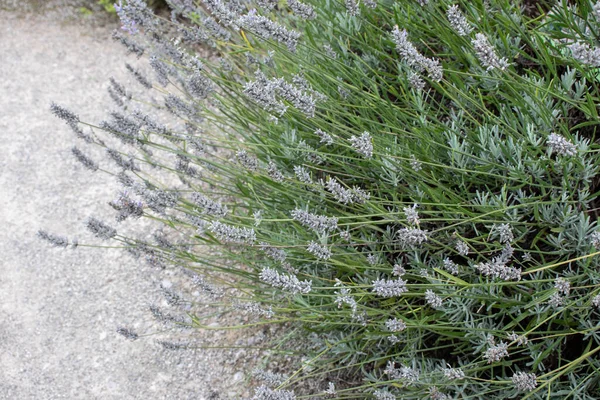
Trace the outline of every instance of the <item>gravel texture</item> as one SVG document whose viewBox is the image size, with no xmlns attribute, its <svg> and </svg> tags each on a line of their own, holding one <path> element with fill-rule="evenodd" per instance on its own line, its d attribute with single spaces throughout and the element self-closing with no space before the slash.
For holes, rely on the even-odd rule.
<svg viewBox="0 0 600 400">
<path fill-rule="evenodd" d="M 99 172 L 92 174 L 76 162 L 69 149 L 78 142 L 70 130 L 48 111 L 52 101 L 71 107 L 86 121 L 100 121 L 111 103 L 106 90 L 110 75 L 125 82 L 131 81 L 123 66 L 124 61 L 135 62 L 109 37 L 114 25 L 103 26 L 97 19 L 74 23 L 76 8 L 47 7 L 50 2 L 27 8 L 12 0 L 0 0 L 0 223 L 0 372 L 0 399 L 20 400 L 71 399 L 235 399 L 244 393 L 247 378 L 240 370 L 252 355 L 245 350 L 166 350 L 155 341 L 163 337 L 148 311 L 148 304 L 160 302 L 160 285 L 171 287 L 178 278 L 173 271 L 162 272 L 142 266 L 120 250 L 82 247 L 75 250 L 50 247 L 35 236 L 38 229 L 80 239 L 82 243 L 104 244 L 85 231 L 84 222 L 88 216 L 115 216 L 108 203 L 119 189 L 115 179 Z M 231 343 L 239 338 L 221 333 L 196 333 L 184 332 L 186 340 L 217 345 L 223 341 Z M 122 325 L 133 329 L 143 337 L 131 342 L 115 332 Z M 258 344 L 263 336 L 248 337 L 248 343 Z M 196 292 L 197 301 L 209 301 Z"/>
</svg>

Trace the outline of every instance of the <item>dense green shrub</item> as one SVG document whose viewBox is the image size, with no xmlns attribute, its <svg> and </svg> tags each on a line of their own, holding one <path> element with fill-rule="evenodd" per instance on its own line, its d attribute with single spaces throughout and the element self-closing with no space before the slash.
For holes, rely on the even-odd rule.
<svg viewBox="0 0 600 400">
<path fill-rule="evenodd" d="M 597 142 L 600 52 L 600 2 L 448 1 L 335 0 L 168 1 L 173 11 L 171 21 L 153 17 L 141 1 L 130 0 L 119 12 L 126 31 L 145 33 L 119 39 L 135 53 L 149 55 L 156 82 L 130 67 L 137 81 L 165 99 L 155 107 L 172 113 L 169 125 L 161 125 L 153 115 L 138 111 L 129 91 L 113 81 L 111 92 L 121 109 L 87 134 L 77 116 L 55 104 L 52 110 L 92 145 L 109 146 L 97 136 L 104 130 L 131 147 L 134 156 L 112 148 L 108 153 L 123 171 L 119 176 L 128 192 L 113 203 L 121 220 L 142 215 L 162 221 L 172 240 L 160 235 L 153 244 L 122 236 L 98 220 L 88 220 L 88 227 L 102 238 L 113 238 L 154 265 L 175 264 L 218 278 L 237 292 L 223 299 L 255 311 L 264 324 L 287 324 L 310 337 L 304 365 L 285 380 L 257 388 L 255 399 L 291 399 L 302 381 L 332 382 L 316 395 L 344 398 L 595 399 L 600 397 L 600 232 L 597 226 L 599 149 Z M 180 177 L 181 186 L 156 177 L 160 171 Z M 80 151 L 74 154 L 93 170 L 97 165 Z M 199 45 L 212 47 L 212 53 L 201 60 Z M 67 246 L 66 240 L 44 233 L 46 239 Z M 176 29 L 177 42 L 166 34 Z"/>
</svg>

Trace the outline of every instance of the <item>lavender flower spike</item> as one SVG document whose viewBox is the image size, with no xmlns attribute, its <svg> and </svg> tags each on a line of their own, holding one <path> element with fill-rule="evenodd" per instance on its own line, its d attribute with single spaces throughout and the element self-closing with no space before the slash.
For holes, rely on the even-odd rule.
<svg viewBox="0 0 600 400">
<path fill-rule="evenodd" d="M 475 38 L 471 42 L 475 50 L 477 56 L 483 66 L 489 71 L 495 69 L 505 70 L 509 65 L 509 64 L 506 58 L 500 59 L 496 53 L 495 49 L 491 45 L 485 35 L 481 33 L 477 33 Z"/>
<path fill-rule="evenodd" d="M 358 153 L 362 155 L 366 158 L 372 158 L 373 153 L 373 149 L 372 138 L 369 132 L 365 132 L 359 137 L 353 135 L 350 139 L 352 146 Z"/>
</svg>

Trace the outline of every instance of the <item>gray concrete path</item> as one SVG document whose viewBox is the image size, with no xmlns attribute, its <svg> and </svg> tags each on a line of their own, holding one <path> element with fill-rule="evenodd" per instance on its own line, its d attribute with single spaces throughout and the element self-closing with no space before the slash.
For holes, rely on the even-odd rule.
<svg viewBox="0 0 600 400">
<path fill-rule="evenodd" d="M 131 81 L 124 70 L 125 52 L 109 38 L 112 28 L 94 28 L 83 25 L 63 24 L 41 16 L 21 16 L 0 10 L 0 399 L 18 400 L 77 399 L 234 399 L 243 379 L 238 370 L 240 351 L 219 352 L 215 350 L 165 351 L 149 336 L 131 343 L 115 333 L 116 326 L 127 325 L 143 333 L 154 330 L 146 305 L 159 296 L 156 282 L 169 281 L 169 275 L 145 269 L 121 251 L 89 248 L 74 250 L 53 248 L 35 237 L 39 228 L 94 243 L 102 243 L 85 232 L 83 221 L 89 216 L 115 216 L 107 204 L 119 189 L 115 180 L 101 173 L 92 174 L 76 162 L 70 152 L 71 145 L 80 143 L 65 125 L 50 114 L 49 105 L 53 101 L 77 110 L 83 120 L 100 122 L 110 102 L 106 89 L 109 76 L 115 76 L 124 82 Z"/>
</svg>

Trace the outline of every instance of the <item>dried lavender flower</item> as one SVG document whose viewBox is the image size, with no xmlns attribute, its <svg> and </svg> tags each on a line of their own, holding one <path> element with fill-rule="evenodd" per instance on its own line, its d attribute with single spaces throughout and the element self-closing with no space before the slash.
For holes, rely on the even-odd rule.
<svg viewBox="0 0 600 400">
<path fill-rule="evenodd" d="M 74 147 L 71 149 L 72 153 L 81 164 L 85 167 L 93 172 L 97 171 L 99 167 L 98 166 L 92 159 L 88 157 L 80 151 L 77 147 Z"/>
<path fill-rule="evenodd" d="M 353 148 L 360 154 L 367 158 L 372 158 L 373 153 L 373 149 L 372 138 L 369 132 L 365 132 L 359 137 L 353 135 L 350 139 L 349 139 L 351 143 Z"/>
<path fill-rule="evenodd" d="M 285 45 L 290 52 L 295 52 L 298 40 L 301 37 L 299 33 L 291 30 L 287 30 L 284 26 L 270 20 L 263 16 L 258 15 L 254 9 L 249 11 L 246 15 L 239 17 L 236 22 L 238 24 L 242 27 L 266 39 L 272 39 Z"/>
<path fill-rule="evenodd" d="M 422 244 L 428 240 L 427 231 L 425 231 L 415 227 L 408 228 L 403 228 L 396 232 L 396 240 L 401 244 L 405 246 L 414 246 Z"/>
<path fill-rule="evenodd" d="M 257 379 L 265 383 L 267 386 L 272 387 L 280 386 L 282 384 L 289 378 L 289 375 L 276 373 L 270 371 L 266 371 L 261 368 L 256 368 L 250 373 Z"/>
<path fill-rule="evenodd" d="M 398 26 L 395 26 L 392 32 L 392 38 L 396 45 L 396 49 L 405 62 L 411 67 L 416 69 L 418 72 L 425 70 L 427 71 L 430 78 L 435 81 L 440 81 L 443 76 L 443 71 L 438 60 L 432 58 L 428 58 L 422 55 L 408 39 L 408 33 L 404 28 L 401 32 Z"/>
<path fill-rule="evenodd" d="M 312 289 L 312 282 L 307 280 L 301 281 L 295 276 L 290 274 L 281 274 L 277 271 L 268 267 L 262 269 L 259 275 L 260 280 L 274 287 L 279 288 L 292 294 L 296 294 L 300 293 L 305 294 L 309 293 Z"/>
<path fill-rule="evenodd" d="M 537 378 L 535 374 L 531 373 L 520 372 L 516 372 L 511 379 L 513 384 L 514 384 L 516 389 L 520 392 L 529 392 L 533 390 L 537 387 Z"/>
<path fill-rule="evenodd" d="M 458 275 L 459 271 L 459 266 L 450 259 L 451 258 L 446 257 L 443 261 L 443 268 L 447 271 L 453 275 Z"/>
<path fill-rule="evenodd" d="M 465 378 L 465 374 L 461 369 L 455 368 L 451 368 L 449 364 L 448 367 L 443 369 L 443 373 L 446 378 L 450 380 L 461 380 Z"/>
<path fill-rule="evenodd" d="M 472 29 L 467 20 L 457 5 L 451 5 L 448 9 L 446 14 L 452 28 L 456 31 L 459 36 L 466 36 L 471 33 Z"/>
<path fill-rule="evenodd" d="M 266 111 L 270 112 L 274 112 L 281 116 L 286 112 L 287 108 L 282 102 L 276 99 L 276 91 L 277 85 L 274 81 L 270 80 L 258 69 L 255 73 L 255 81 L 250 81 L 245 83 L 243 93 L 260 106 Z"/>
<path fill-rule="evenodd" d="M 346 9 L 349 15 L 353 16 L 357 16 L 361 13 L 360 12 L 357 0 L 345 0 Z"/>
<path fill-rule="evenodd" d="M 595 231 L 590 234 L 589 238 L 591 245 L 597 249 L 600 249 L 600 231 Z"/>
<path fill-rule="evenodd" d="M 548 303 L 551 307 L 556 308 L 561 307 L 564 303 L 564 298 L 558 293 L 557 293 L 552 294 L 552 295 L 548 301 Z"/>
<path fill-rule="evenodd" d="M 312 184 L 313 182 L 309 172 L 307 168 L 303 166 L 294 166 L 294 172 L 296 176 L 299 181 L 305 184 Z"/>
<path fill-rule="evenodd" d="M 239 163 L 247 169 L 253 171 L 257 171 L 258 169 L 258 160 L 250 155 L 244 150 L 240 150 L 236 152 L 236 157 Z"/>
<path fill-rule="evenodd" d="M 420 74 L 415 72 L 411 72 L 408 77 L 408 81 L 410 86 L 416 91 L 420 91 L 424 90 L 425 86 L 425 82 L 422 78 Z"/>
<path fill-rule="evenodd" d="M 143 202 L 131 199 L 127 191 L 122 191 L 124 192 L 120 192 L 118 198 L 115 200 L 110 202 L 109 205 L 119 212 L 116 219 L 119 222 L 123 221 L 130 217 L 135 218 L 140 218 L 143 214 Z"/>
<path fill-rule="evenodd" d="M 374 390 L 373 394 L 377 400 L 396 400 L 397 398 L 396 396 L 385 390 L 379 389 L 375 391 Z"/>
<path fill-rule="evenodd" d="M 115 331 L 119 334 L 130 340 L 135 340 L 139 338 L 138 334 L 133 331 L 133 330 L 123 327 L 120 327 Z"/>
<path fill-rule="evenodd" d="M 477 33 L 475 38 L 471 42 L 475 50 L 477 56 L 482 65 L 489 71 L 493 69 L 497 69 L 504 70 L 510 65 L 505 57 L 501 59 L 497 55 L 495 50 L 490 44 L 486 36 L 481 33 Z"/>
<path fill-rule="evenodd" d="M 459 241 L 457 241 L 455 245 L 455 248 L 459 254 L 463 256 L 467 256 L 469 253 L 469 249 L 468 244 L 461 240 Z"/>
<path fill-rule="evenodd" d="M 573 58 L 580 62 L 589 66 L 596 67 L 600 67 L 600 47 L 591 47 L 588 43 L 582 42 L 575 42 L 567 46 L 570 51 Z"/>
<path fill-rule="evenodd" d="M 105 224 L 99 220 L 93 217 L 91 217 L 86 220 L 86 226 L 95 236 L 100 238 L 106 240 L 110 239 L 117 235 L 117 231 L 113 228 Z"/>
<path fill-rule="evenodd" d="M 270 161 L 268 165 L 267 172 L 270 177 L 276 182 L 281 183 L 284 181 L 285 177 L 281 171 L 277 168 L 276 164 L 272 161 Z"/>
<path fill-rule="evenodd" d="M 406 281 L 400 278 L 394 280 L 390 280 L 380 279 L 373 281 L 373 287 L 372 291 L 378 295 L 387 298 L 392 297 L 399 296 L 408 291 L 406 287 Z"/>
<path fill-rule="evenodd" d="M 218 217 L 225 217 L 229 212 L 228 208 L 217 201 L 212 200 L 200 193 L 192 193 L 191 200 L 200 207 L 202 208 L 203 215 L 204 214 L 210 215 Z"/>
<path fill-rule="evenodd" d="M 386 325 L 386 329 L 391 332 L 400 332 L 406 329 L 407 325 L 403 321 L 396 318 L 392 318 L 394 319 L 388 319 L 385 324 Z"/>
<path fill-rule="evenodd" d="M 139 168 L 137 167 L 133 158 L 126 159 L 117 151 L 113 149 L 107 148 L 106 151 L 110 158 L 120 167 L 124 170 L 139 171 Z"/>
<path fill-rule="evenodd" d="M 432 307 L 437 309 L 438 308 L 442 307 L 443 303 L 443 301 L 441 297 L 431 290 L 429 288 L 425 293 L 425 299 L 428 304 Z"/>
<path fill-rule="evenodd" d="M 483 358 L 486 359 L 488 364 L 499 361 L 504 358 L 508 356 L 508 345 L 503 340 L 499 344 L 495 344 L 490 346 L 484 353 Z"/>
<path fill-rule="evenodd" d="M 214 91 L 214 86 L 211 80 L 203 75 L 199 73 L 195 73 L 188 79 L 185 85 L 188 92 L 194 99 L 199 100 L 206 99 L 211 92 Z"/>
<path fill-rule="evenodd" d="M 327 56 L 333 60 L 337 59 L 337 54 L 328 43 L 323 46 L 323 48 Z"/>
<path fill-rule="evenodd" d="M 566 296 L 570 294 L 571 287 L 570 282 L 565 279 L 565 278 L 560 277 L 555 280 L 554 284 L 554 288 L 560 293 Z"/>
<path fill-rule="evenodd" d="M 577 147 L 561 135 L 555 133 L 551 133 L 548 137 L 547 142 L 546 142 L 552 153 L 557 153 L 562 156 L 575 156 L 577 153 Z"/>
<path fill-rule="evenodd" d="M 513 250 L 511 246 L 507 244 L 504 249 L 499 255 L 495 257 L 489 262 L 485 262 L 474 265 L 477 270 L 484 275 L 502 279 L 506 281 L 513 280 L 520 280 L 522 271 L 520 268 L 510 267 L 506 266 L 512 256 Z"/>
<path fill-rule="evenodd" d="M 112 35 L 112 38 L 116 41 L 118 41 L 127 49 L 128 53 L 133 53 L 139 58 L 144 54 L 145 48 L 122 34 L 115 30 Z"/>
<path fill-rule="evenodd" d="M 325 132 L 320 129 L 316 129 L 315 134 L 321 139 L 320 142 L 326 145 L 331 145 L 333 144 L 333 140 L 332 136 Z"/>
<path fill-rule="evenodd" d="M 354 203 L 363 204 L 370 198 L 370 194 L 362 189 L 358 187 L 354 187 L 351 189 L 347 189 L 342 186 L 335 178 L 328 177 L 327 183 L 325 185 L 326 189 L 331 193 L 336 200 L 343 204 L 352 204 Z"/>
<path fill-rule="evenodd" d="M 69 124 L 75 125 L 80 122 L 79 117 L 74 113 L 64 107 L 60 106 L 53 102 L 50 107 L 51 112 L 57 117 L 65 121 Z"/>
<path fill-rule="evenodd" d="M 255 389 L 254 396 L 249 400 L 296 400 L 296 397 L 293 391 L 272 389 L 268 388 L 266 385 L 262 385 Z"/>
<path fill-rule="evenodd" d="M 389 360 L 383 374 L 388 375 L 392 379 L 404 380 L 407 385 L 413 384 L 417 382 L 419 378 L 419 372 L 412 368 L 403 365 L 399 368 L 395 368 L 395 363 Z"/>
<path fill-rule="evenodd" d="M 250 228 L 240 228 L 225 224 L 218 221 L 213 221 L 209 228 L 214 235 L 220 240 L 226 243 L 251 244 L 256 241 L 256 235 L 254 229 Z"/>
<path fill-rule="evenodd" d="M 310 20 L 316 18 L 316 13 L 311 5 L 301 2 L 297 0 L 288 0 L 288 5 L 293 12 L 298 16 L 303 19 Z"/>
<path fill-rule="evenodd" d="M 491 236 L 495 237 L 499 237 L 500 243 L 507 244 L 514 240 L 514 236 L 511 225 L 507 223 L 503 224 L 494 224 L 491 232 Z"/>
<path fill-rule="evenodd" d="M 377 265 L 379 261 L 379 257 L 376 255 L 371 253 L 367 255 L 367 262 L 372 266 Z"/>
<path fill-rule="evenodd" d="M 66 248 L 67 247 L 69 243 L 67 238 L 62 236 L 55 235 L 47 232 L 43 230 L 39 230 L 37 233 L 37 236 L 42 239 L 48 242 L 53 246 Z"/>
<path fill-rule="evenodd" d="M 313 214 L 301 209 L 296 208 L 291 212 L 291 216 L 297 221 L 301 223 L 302 225 L 311 229 L 320 234 L 326 234 L 337 229 L 338 219 L 334 217 L 330 217 L 319 215 Z"/>
<path fill-rule="evenodd" d="M 508 339 L 514 342 L 518 345 L 520 346 L 522 345 L 526 345 L 528 342 L 528 340 L 526 336 L 516 334 L 514 331 L 508 335 Z"/>
<path fill-rule="evenodd" d="M 404 206 L 403 211 L 406 217 L 407 221 L 410 225 L 419 225 L 420 221 L 418 213 L 416 210 L 418 206 L 419 205 L 415 203 L 412 207 L 405 207 Z"/>
<path fill-rule="evenodd" d="M 392 271 L 392 275 L 397 276 L 399 277 L 404 275 L 405 273 L 406 275 L 406 271 L 404 267 L 398 264 L 394 264 Z"/>
<path fill-rule="evenodd" d="M 163 86 L 167 86 L 169 83 L 169 69 L 167 65 L 155 55 L 152 55 L 149 59 L 149 63 L 152 68 L 159 83 Z"/>
<path fill-rule="evenodd" d="M 410 164 L 412 169 L 416 172 L 418 172 L 422 170 L 422 163 L 416 159 L 414 155 L 411 155 L 411 159 Z"/>
<path fill-rule="evenodd" d="M 337 396 L 337 392 L 335 388 L 335 386 L 333 382 L 328 382 L 328 388 L 323 393 L 327 395 L 333 397 Z"/>
<path fill-rule="evenodd" d="M 591 302 L 594 307 L 599 308 L 600 308 L 600 294 L 597 295 L 593 297 Z"/>
<path fill-rule="evenodd" d="M 325 246 L 320 245 L 313 241 L 311 241 L 307 247 L 307 251 L 312 254 L 319 259 L 323 260 L 327 260 L 331 258 L 332 254 L 331 250 L 330 250 Z"/>
</svg>

